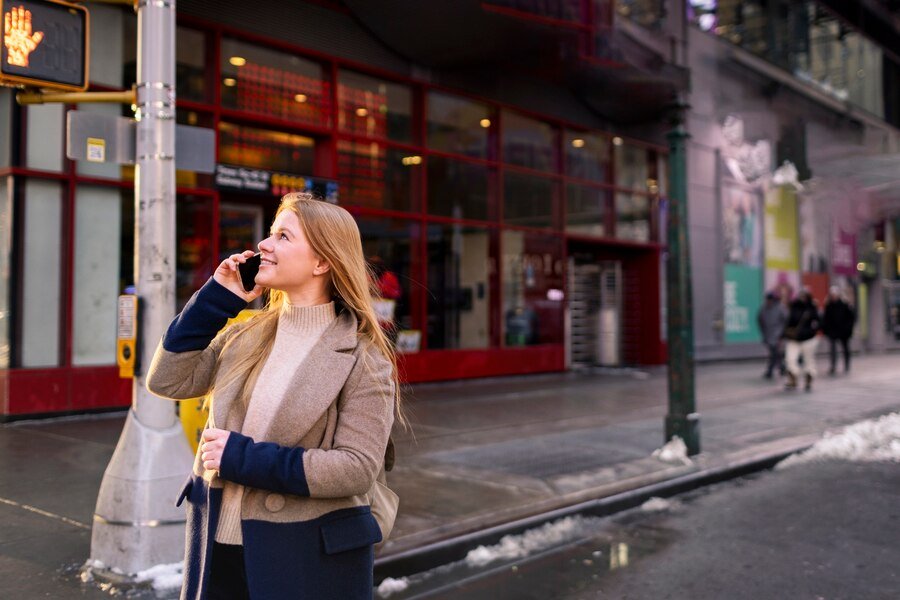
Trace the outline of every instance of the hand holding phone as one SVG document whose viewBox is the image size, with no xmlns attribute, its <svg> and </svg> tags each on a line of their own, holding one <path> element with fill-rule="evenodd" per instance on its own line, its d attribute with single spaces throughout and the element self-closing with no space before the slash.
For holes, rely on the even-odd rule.
<svg viewBox="0 0 900 600">
<path fill-rule="evenodd" d="M 261 253 L 256 253 L 244 262 L 238 264 L 239 271 L 243 287 L 248 292 L 252 292 L 256 285 L 255 278 L 259 270 L 261 263 Z"/>
<path fill-rule="evenodd" d="M 255 279 L 261 260 L 260 255 L 248 250 L 242 253 L 233 254 L 220 263 L 212 277 L 222 286 L 249 303 L 261 296 L 264 290 L 262 286 L 255 284 Z M 249 266 L 243 266 L 249 262 Z"/>
</svg>

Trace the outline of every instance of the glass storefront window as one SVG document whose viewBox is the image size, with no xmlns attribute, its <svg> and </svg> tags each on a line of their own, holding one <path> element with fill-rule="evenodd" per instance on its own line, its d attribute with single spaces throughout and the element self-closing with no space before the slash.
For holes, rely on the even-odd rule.
<svg viewBox="0 0 900 600">
<path fill-rule="evenodd" d="M 339 128 L 344 131 L 365 136 L 405 142 L 412 142 L 412 91 L 406 86 L 381 80 L 355 72 L 342 70 L 338 80 Z"/>
<path fill-rule="evenodd" d="M 608 234 L 606 220 L 611 200 L 611 193 L 607 190 L 577 185 L 569 183 L 567 190 L 566 231 L 571 233 L 594 236 L 604 236 Z"/>
<path fill-rule="evenodd" d="M 487 104 L 459 97 L 436 92 L 430 92 L 427 99 L 427 145 L 431 149 L 478 158 L 489 158 L 489 134 L 492 123 L 492 110 Z"/>
<path fill-rule="evenodd" d="M 660 153 L 657 156 L 657 178 L 658 192 L 661 197 L 668 197 L 669 181 L 669 168 L 668 155 Z"/>
<path fill-rule="evenodd" d="M 385 317 L 385 328 L 393 337 L 397 330 L 415 330 L 413 304 L 417 298 L 415 278 L 413 271 L 413 248 L 417 247 L 419 225 L 415 222 L 384 218 L 356 217 L 362 238 L 363 252 L 376 278 L 376 283 L 380 313 Z"/>
<path fill-rule="evenodd" d="M 219 162 L 227 164 L 305 175 L 313 173 L 315 151 L 313 138 L 290 133 L 252 127 L 226 122 L 219 122 Z"/>
<path fill-rule="evenodd" d="M 600 134 L 579 132 L 566 130 L 564 144 L 566 159 L 566 175 L 573 177 L 600 182 L 609 182 L 609 173 L 611 161 L 610 141 L 607 137 Z"/>
<path fill-rule="evenodd" d="M 120 6 L 110 6 L 97 4 L 90 7 L 90 25 L 89 29 L 90 39 L 89 76 L 90 82 L 118 88 L 130 88 L 134 82 L 136 47 L 136 33 L 137 19 L 134 11 Z M 130 68 L 126 67 L 130 62 Z"/>
<path fill-rule="evenodd" d="M 616 193 L 616 216 L 615 237 L 628 240 L 644 242 L 650 241 L 651 236 L 650 197 L 634 193 Z"/>
<path fill-rule="evenodd" d="M 448 217 L 485 220 L 493 218 L 490 207 L 489 180 L 489 170 L 485 166 L 458 161 L 441 157 L 431 156 L 428 160 L 427 170 L 428 196 L 427 200 L 429 213 Z"/>
<path fill-rule="evenodd" d="M 61 104 L 28 105 L 25 110 L 26 118 L 26 167 L 35 169 L 59 172 L 63 169 L 65 106 Z"/>
<path fill-rule="evenodd" d="M 251 249 L 256 249 L 258 242 L 263 238 L 264 226 L 264 207 L 256 204 L 241 202 L 221 202 L 219 209 L 219 250 L 218 263 L 232 254 Z M 277 206 L 277 201 L 273 200 L 272 204 Z"/>
<path fill-rule="evenodd" d="M 210 73 L 212 68 L 207 59 L 207 38 L 204 32 L 178 25 L 176 29 L 176 99 L 203 102 L 211 102 Z M 124 67 L 119 65 L 120 82 L 108 84 L 128 88 L 136 81 L 137 22 L 132 14 L 124 23 L 124 44 L 120 52 L 124 52 Z M 91 11 L 91 32 L 96 31 Z M 91 79 L 94 80 L 94 64 L 91 63 Z"/>
<path fill-rule="evenodd" d="M 177 27 L 176 34 L 176 91 L 177 99 L 204 102 L 209 100 L 206 52 L 206 36 L 203 32 L 183 27 Z"/>
<path fill-rule="evenodd" d="M 294 55 L 226 38 L 221 42 L 221 100 L 223 107 L 260 114 L 306 124 L 324 127 L 330 124 L 330 84 L 325 80 L 322 65 Z"/>
<path fill-rule="evenodd" d="M 427 344 L 429 349 L 448 349 L 487 348 L 490 343 L 490 309 L 491 277 L 496 263 L 492 253 L 492 232 L 487 229 L 454 224 L 430 224 L 427 229 L 428 299 Z"/>
<path fill-rule="evenodd" d="M 417 170 L 421 168 L 422 158 L 407 151 L 391 148 L 372 142 L 354 142 L 340 140 L 338 144 L 338 178 L 340 182 L 340 202 L 344 205 L 355 205 L 376 208 L 399 210 L 410 210 L 413 205 L 413 181 Z"/>
<path fill-rule="evenodd" d="M 11 266 L 12 254 L 11 250 L 12 238 L 12 195 L 13 179 L 10 177 L 0 178 L 0 369 L 6 369 L 10 367 L 10 339 L 11 313 L 10 309 L 11 279 Z"/>
<path fill-rule="evenodd" d="M 21 275 L 21 344 L 18 350 L 18 367 L 57 367 L 60 363 L 61 348 L 60 344 L 61 330 L 60 315 L 63 298 L 61 283 L 62 276 L 62 219 L 63 213 L 62 186 L 59 182 L 34 179 L 26 179 L 23 188 L 24 221 L 21 241 L 22 268 Z"/>
<path fill-rule="evenodd" d="M 614 146 L 616 183 L 617 187 L 643 191 L 647 189 L 647 181 L 649 177 L 649 153 L 645 148 L 624 143 Z"/>
<path fill-rule="evenodd" d="M 15 101 L 13 95 L 14 92 L 8 88 L 0 88 L 0 124 L 3 124 L 5 131 L 9 132 L 9 127 L 12 117 L 12 108 Z M 8 167 L 11 163 L 11 153 L 10 155 L 12 141 L 10 133 L 5 133 L 0 141 L 0 167 Z"/>
<path fill-rule="evenodd" d="M 504 176 L 504 186 L 503 219 L 504 223 L 523 226 L 540 227 L 552 227 L 554 223 L 555 192 L 556 188 L 554 181 L 548 179 L 508 172 Z"/>
<path fill-rule="evenodd" d="M 506 346 L 522 346 L 562 342 L 564 297 L 562 243 L 559 237 L 516 231 L 504 231 L 502 235 L 503 318 L 502 323 L 503 340 Z"/>
<path fill-rule="evenodd" d="M 218 261 L 214 264 L 212 244 L 213 200 L 209 197 L 190 195 L 182 195 L 177 198 L 176 223 L 177 252 L 176 259 L 176 310 L 180 311 L 196 290 L 200 288 L 211 276 Z M 256 249 L 255 243 L 251 248 Z"/>
<path fill-rule="evenodd" d="M 622 17 L 626 18 L 644 27 L 657 30 L 661 28 L 665 20 L 666 14 L 665 0 L 616 0 L 615 4 L 617 14 Z"/>
<path fill-rule="evenodd" d="M 549 124 L 523 116 L 511 111 L 502 111 L 502 138 L 503 158 L 504 162 L 538 170 L 555 172 L 557 168 L 556 152 L 557 130 Z"/>
<path fill-rule="evenodd" d="M 133 244 L 129 255 L 123 253 L 122 230 L 127 224 L 123 218 L 123 211 L 134 198 L 133 192 L 112 188 L 92 186 L 79 186 L 76 191 L 75 204 L 75 243 L 73 289 L 73 330 L 72 365 L 90 365 L 115 364 L 116 358 L 117 297 L 124 289 L 120 278 L 122 262 L 133 262 Z M 130 236 L 133 241 L 133 229 Z"/>
</svg>

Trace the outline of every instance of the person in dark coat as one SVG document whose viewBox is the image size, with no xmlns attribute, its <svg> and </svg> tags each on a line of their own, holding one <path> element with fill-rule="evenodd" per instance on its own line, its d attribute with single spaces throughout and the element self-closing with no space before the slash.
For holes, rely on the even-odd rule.
<svg viewBox="0 0 900 600">
<path fill-rule="evenodd" d="M 829 374 L 834 375 L 836 370 L 837 346 L 839 342 L 843 350 L 844 362 L 844 373 L 848 372 L 850 367 L 850 361 L 849 340 L 852 336 L 855 320 L 855 312 L 851 306 L 841 298 L 840 291 L 837 286 L 831 286 L 824 312 L 822 324 L 824 334 L 828 337 L 830 344 L 830 367 Z"/>
<path fill-rule="evenodd" d="M 766 295 L 765 303 L 760 308 L 757 315 L 757 321 L 762 337 L 763 342 L 768 350 L 768 363 L 764 375 L 765 379 L 772 379 L 774 368 L 779 367 L 782 374 L 786 371 L 783 364 L 782 336 L 787 320 L 787 310 L 781 302 L 778 293 L 770 290 Z"/>
<path fill-rule="evenodd" d="M 788 318 L 783 336 L 786 340 L 786 361 L 788 380 L 785 385 L 786 389 L 795 389 L 801 376 L 805 374 L 805 391 L 811 391 L 812 382 L 817 373 L 815 361 L 815 352 L 818 342 L 818 335 L 821 322 L 819 312 L 808 289 L 804 288 L 790 306 Z M 803 360 L 802 372 L 799 362 L 801 355 Z"/>
</svg>

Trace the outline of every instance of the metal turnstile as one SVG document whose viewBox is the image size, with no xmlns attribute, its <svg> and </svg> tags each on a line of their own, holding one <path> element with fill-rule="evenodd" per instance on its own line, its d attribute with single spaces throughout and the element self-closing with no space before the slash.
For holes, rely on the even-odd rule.
<svg viewBox="0 0 900 600">
<path fill-rule="evenodd" d="M 620 261 L 580 262 L 573 255 L 570 259 L 569 270 L 569 354 L 571 368 L 578 369 L 596 366 L 620 366 L 622 362 L 621 337 L 622 304 L 621 265 Z"/>
</svg>

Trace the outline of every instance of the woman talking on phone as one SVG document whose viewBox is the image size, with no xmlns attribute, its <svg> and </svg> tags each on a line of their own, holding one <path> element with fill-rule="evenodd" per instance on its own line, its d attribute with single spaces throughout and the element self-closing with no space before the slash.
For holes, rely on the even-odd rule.
<svg viewBox="0 0 900 600">
<path fill-rule="evenodd" d="M 188 503 L 184 586 L 181 599 L 372 599 L 374 545 L 385 540 L 396 516 L 397 498 L 385 485 L 385 465 L 395 412 L 400 409 L 395 355 L 373 311 L 370 284 L 357 225 L 347 211 L 300 192 L 283 197 L 268 237 L 259 243 L 259 269 L 250 292 L 242 285 L 239 266 L 255 255 L 251 250 L 226 258 L 170 325 L 157 350 L 147 376 L 147 386 L 154 394 L 173 399 L 209 397 L 210 414 L 194 463 L 193 472 L 178 501 Z M 264 310 L 252 319 L 220 331 L 228 320 L 267 290 L 270 294 Z"/>
</svg>

